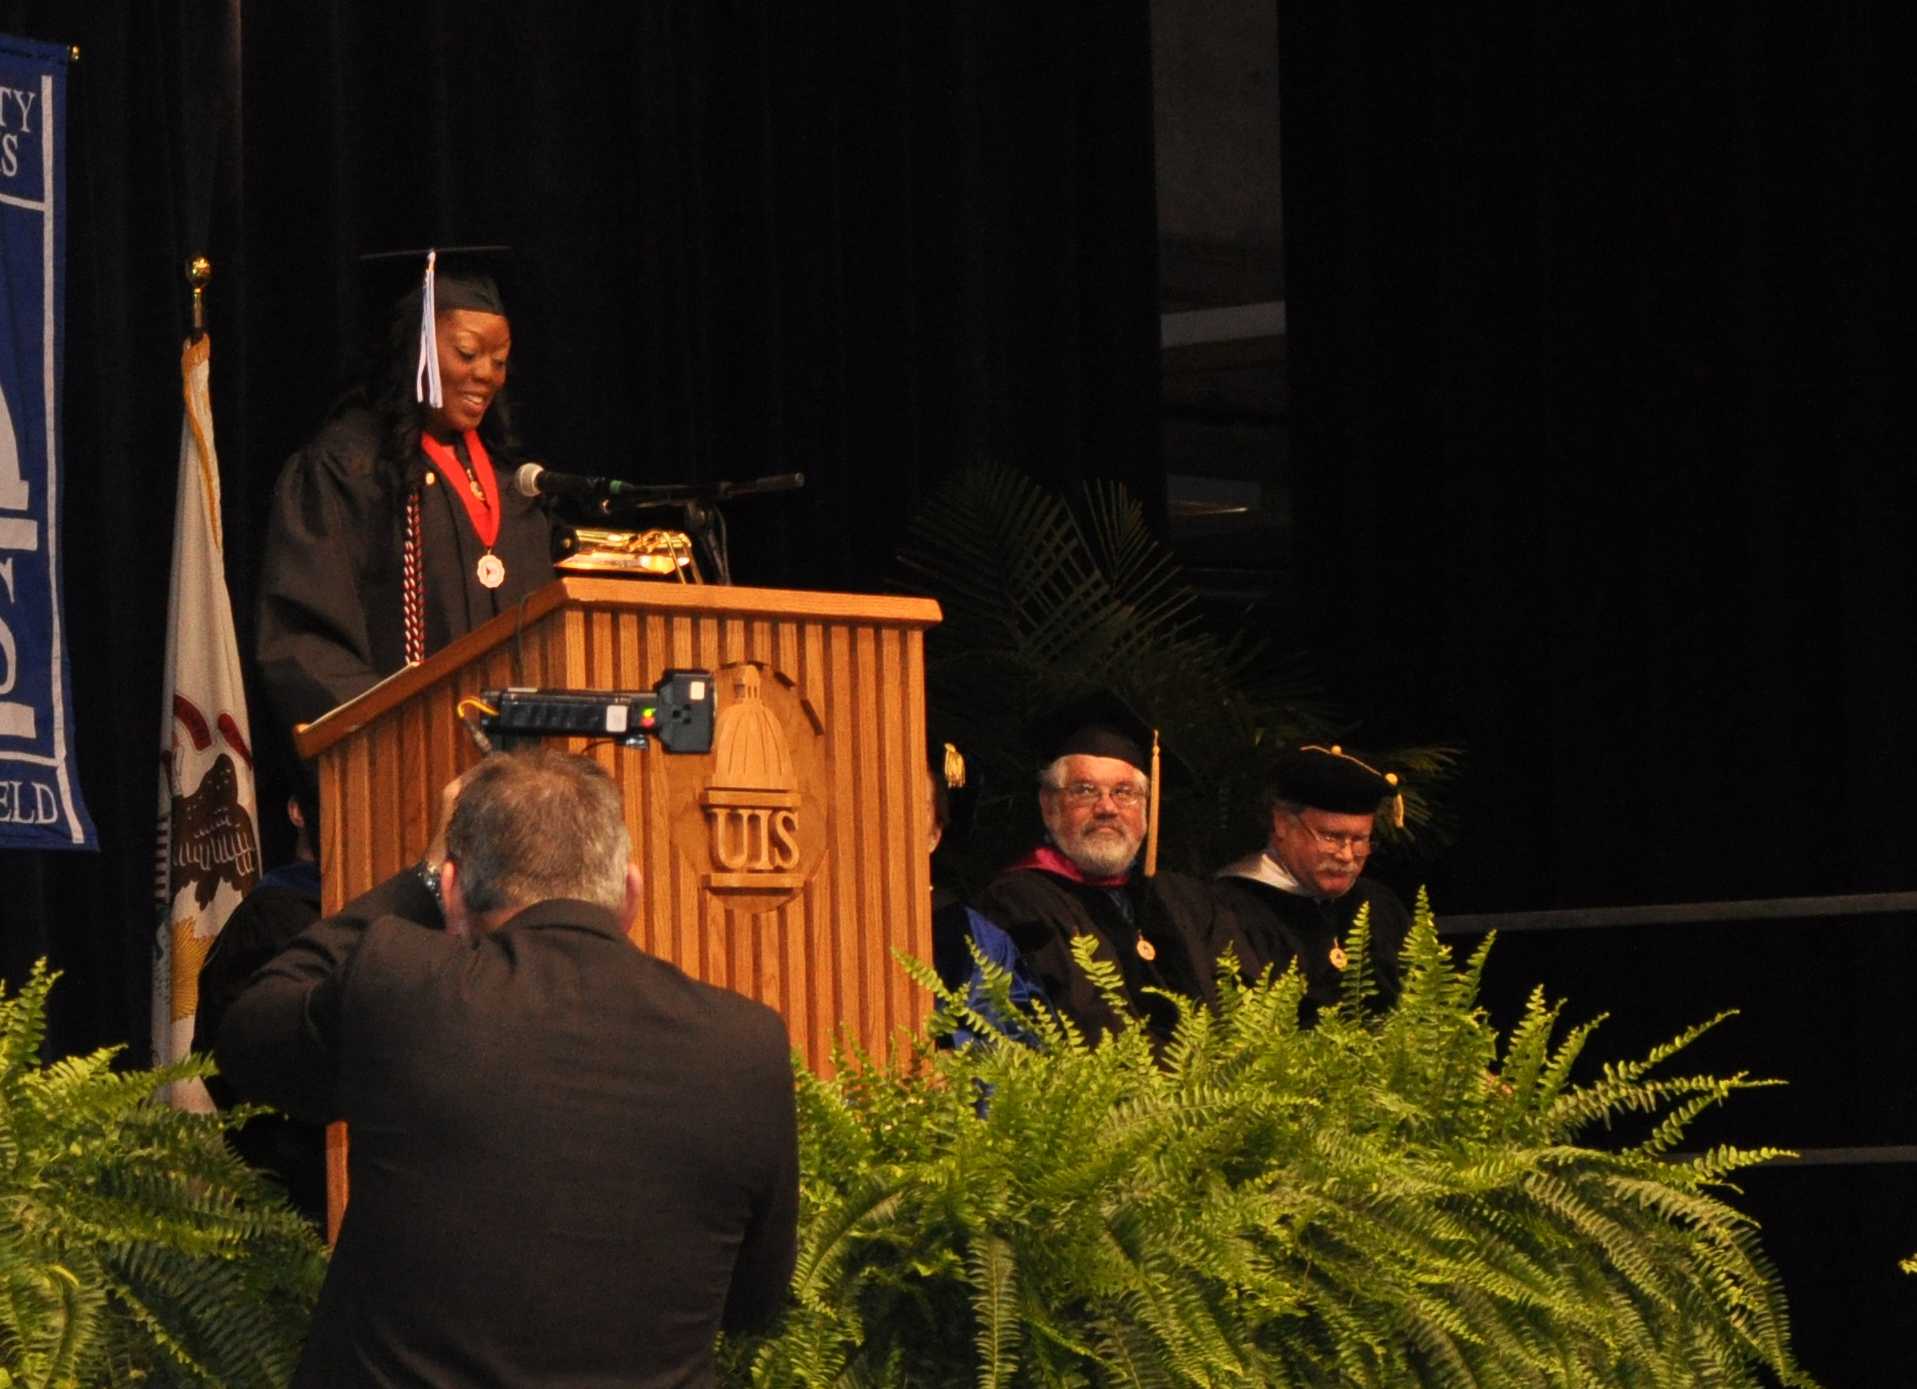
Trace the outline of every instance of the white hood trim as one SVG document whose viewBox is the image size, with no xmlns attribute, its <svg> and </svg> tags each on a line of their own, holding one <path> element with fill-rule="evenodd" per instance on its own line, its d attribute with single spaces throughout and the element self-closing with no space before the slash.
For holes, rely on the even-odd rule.
<svg viewBox="0 0 1917 1389">
<path fill-rule="evenodd" d="M 1216 872 L 1215 877 L 1239 877 L 1258 882 L 1292 895 L 1309 896 L 1299 883 L 1275 860 L 1266 851 L 1259 851 L 1228 864 Z"/>
</svg>

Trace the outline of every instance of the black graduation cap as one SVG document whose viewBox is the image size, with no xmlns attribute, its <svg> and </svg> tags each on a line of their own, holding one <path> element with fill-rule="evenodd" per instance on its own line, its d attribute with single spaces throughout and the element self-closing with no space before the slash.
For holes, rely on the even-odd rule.
<svg viewBox="0 0 1917 1389">
<path fill-rule="evenodd" d="M 406 248 L 361 254 L 359 260 L 369 293 L 383 310 L 424 286 L 429 259 L 433 262 L 435 303 L 438 310 L 464 309 L 507 315 L 507 297 L 501 287 L 511 291 L 515 257 L 512 247 L 501 244 Z"/>
<path fill-rule="evenodd" d="M 1154 754 L 1160 763 L 1159 772 L 1173 785 L 1186 785 L 1194 779 L 1191 768 L 1169 748 L 1160 748 L 1156 729 L 1111 690 L 1101 688 L 1057 706 L 1033 719 L 1024 730 L 1024 741 L 1042 766 L 1064 756 L 1081 755 L 1116 758 L 1152 777 Z"/>
<path fill-rule="evenodd" d="M 1385 797 L 1395 797 L 1394 820 L 1401 827 L 1403 823 L 1403 800 L 1396 773 L 1381 772 L 1336 745 L 1307 744 L 1288 748 L 1276 758 L 1271 785 L 1276 798 L 1330 812 L 1345 814 L 1375 814 Z"/>
<path fill-rule="evenodd" d="M 420 319 L 416 398 L 436 407 L 441 403 L 434 321 L 440 312 L 462 309 L 507 316 L 507 301 L 500 282 L 509 278 L 514 259 L 512 249 L 504 245 L 466 245 L 365 253 L 359 259 L 364 278 L 382 316 L 395 313 L 416 300 Z"/>
</svg>

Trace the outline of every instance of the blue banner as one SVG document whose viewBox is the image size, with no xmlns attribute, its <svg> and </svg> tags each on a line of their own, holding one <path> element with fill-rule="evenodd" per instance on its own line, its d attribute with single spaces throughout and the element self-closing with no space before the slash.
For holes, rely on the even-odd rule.
<svg viewBox="0 0 1917 1389">
<path fill-rule="evenodd" d="M 80 797 L 72 756 L 72 700 L 59 580 L 60 429 L 65 261 L 65 105 L 68 53 L 61 47 L 0 36 L 0 848 L 96 848 L 94 830 Z"/>
</svg>

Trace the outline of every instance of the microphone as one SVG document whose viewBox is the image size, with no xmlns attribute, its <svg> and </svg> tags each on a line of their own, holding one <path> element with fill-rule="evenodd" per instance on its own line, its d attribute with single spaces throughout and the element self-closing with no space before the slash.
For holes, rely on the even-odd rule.
<svg viewBox="0 0 1917 1389">
<path fill-rule="evenodd" d="M 514 485 L 519 494 L 527 498 L 560 497 L 599 501 L 633 490 L 631 485 L 617 479 L 582 476 L 558 472 L 536 462 L 528 462 L 521 465 L 514 474 Z"/>
<path fill-rule="evenodd" d="M 522 464 L 514 473 L 514 487 L 524 498 L 563 497 L 599 504 L 605 509 L 616 498 L 626 507 L 640 508 L 700 501 L 723 501 L 740 496 L 798 490 L 805 486 L 804 473 L 780 474 L 742 482 L 726 481 L 695 483 L 637 484 L 614 478 L 592 477 L 558 472 L 534 461 Z"/>
<path fill-rule="evenodd" d="M 745 482 L 724 482 L 715 484 L 720 499 L 738 496 L 796 490 L 803 488 L 806 482 L 803 471 L 763 477 Z"/>
</svg>

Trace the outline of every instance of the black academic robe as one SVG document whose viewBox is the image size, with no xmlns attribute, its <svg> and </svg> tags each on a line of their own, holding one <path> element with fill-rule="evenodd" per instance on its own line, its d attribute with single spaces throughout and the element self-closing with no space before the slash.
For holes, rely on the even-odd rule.
<svg viewBox="0 0 1917 1389">
<path fill-rule="evenodd" d="M 207 953 L 198 977 L 198 1004 L 191 1050 L 211 1054 L 227 1010 L 243 993 L 254 974 L 321 918 L 321 885 L 317 864 L 307 861 L 273 869 L 233 911 Z M 317 1225 L 325 1222 L 324 1127 L 270 1113 L 252 1118 L 228 1136 L 231 1145 L 248 1164 L 272 1174 L 283 1183 L 294 1206 Z M 214 1075 L 204 1082 L 210 1097 L 224 1110 L 239 1102 L 224 1076 Z"/>
<path fill-rule="evenodd" d="M 1097 941 L 1096 958 L 1118 965 L 1130 1007 L 1160 1041 L 1169 1037 L 1177 1019 L 1174 1004 L 1148 991 L 1154 988 L 1209 1003 L 1216 1001 L 1216 959 L 1231 944 L 1242 962 L 1248 949 L 1206 882 L 1169 871 L 1148 879 L 1133 873 L 1122 887 L 1102 887 L 1076 881 L 1038 867 L 1016 867 L 998 875 L 976 902 L 977 909 L 1007 932 L 1052 1005 L 1094 1038 L 1115 1027 L 1119 1019 L 1073 959 L 1071 941 L 1086 934 Z"/>
<path fill-rule="evenodd" d="M 1225 868 L 1213 884 L 1249 946 L 1248 971 L 1254 976 L 1268 965 L 1281 973 L 1296 959 L 1307 986 L 1300 1014 L 1307 1024 L 1321 1008 L 1340 1001 L 1345 967 L 1337 962 L 1346 958 L 1350 929 L 1361 906 L 1370 905 L 1370 964 L 1382 1007 L 1395 1002 L 1402 981 L 1400 954 L 1411 920 L 1402 900 L 1388 886 L 1361 876 L 1350 891 L 1337 899 L 1321 900 L 1283 889 L 1259 872 L 1262 855 L 1253 855 Z"/>
<path fill-rule="evenodd" d="M 382 458 L 377 416 L 361 406 L 341 409 L 284 467 L 275 490 L 264 551 L 258 611 L 258 657 L 270 701 L 284 724 L 307 723 L 362 692 L 405 664 L 402 595 L 405 492 L 397 467 Z M 425 648 L 428 655 L 514 605 L 551 579 L 551 525 L 534 500 L 522 497 L 511 487 L 508 459 L 493 459 L 504 497 L 500 531 L 493 549 L 507 569 L 504 584 L 494 591 L 478 583 L 475 568 L 484 550 L 460 501 L 442 479 L 422 489 Z M 423 457 L 407 469 L 426 468 Z"/>
</svg>

